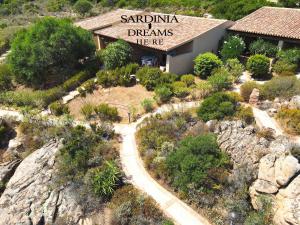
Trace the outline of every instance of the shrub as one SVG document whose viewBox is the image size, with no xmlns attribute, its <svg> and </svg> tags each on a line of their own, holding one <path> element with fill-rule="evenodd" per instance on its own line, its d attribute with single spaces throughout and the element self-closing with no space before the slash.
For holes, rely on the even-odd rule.
<svg viewBox="0 0 300 225">
<path fill-rule="evenodd" d="M 290 48 L 292 49 L 283 50 L 279 51 L 277 55 L 277 56 L 279 59 L 280 60 L 285 61 L 292 64 L 299 64 L 300 60 L 300 49 L 298 48 Z"/>
<path fill-rule="evenodd" d="M 278 61 L 274 64 L 273 69 L 277 74 L 281 76 L 294 75 L 296 71 L 297 67 L 297 64 L 292 64 L 288 62 L 280 60 Z"/>
<path fill-rule="evenodd" d="M 90 78 L 91 76 L 90 74 L 85 71 L 81 71 L 70 78 L 63 83 L 63 87 L 65 91 L 71 91 L 75 89 L 84 81 Z"/>
<path fill-rule="evenodd" d="M 195 84 L 195 79 L 194 75 L 190 74 L 186 74 L 188 75 L 182 75 L 180 79 L 181 81 L 185 83 L 188 87 Z"/>
<path fill-rule="evenodd" d="M 257 83 L 253 81 L 249 81 L 245 82 L 245 83 L 241 85 L 240 89 L 240 93 L 242 97 L 245 102 L 248 102 L 251 94 L 254 88 L 260 89 L 260 85 Z"/>
<path fill-rule="evenodd" d="M 227 116 L 231 116 L 234 115 L 236 108 L 235 104 L 236 104 L 235 100 L 230 96 L 227 94 L 220 92 L 216 93 L 209 97 L 205 99 L 197 110 L 198 117 L 205 121 L 205 122 L 210 120 L 217 119 L 222 119 Z"/>
<path fill-rule="evenodd" d="M 96 85 L 93 77 L 92 79 L 90 79 L 85 82 L 81 85 L 81 89 L 82 88 L 88 93 L 93 93 L 93 91 L 96 87 Z"/>
<path fill-rule="evenodd" d="M 250 107 L 246 107 L 240 106 L 237 112 L 237 114 L 236 112 L 238 118 L 244 121 L 248 124 L 252 124 L 254 122 L 254 118 L 252 108 Z"/>
<path fill-rule="evenodd" d="M 80 14 L 83 15 L 89 12 L 93 7 L 92 3 L 90 1 L 86 0 L 77 0 L 73 7 L 74 7 L 74 10 Z"/>
<path fill-rule="evenodd" d="M 142 67 L 141 69 L 137 71 L 137 77 L 140 81 L 141 84 L 146 87 L 147 90 L 154 90 L 156 86 L 160 85 L 161 83 L 160 78 L 161 80 L 161 75 L 162 73 L 159 68 L 153 68 L 149 67 L 145 66 L 147 67 Z"/>
<path fill-rule="evenodd" d="M 107 121 L 105 120 L 114 121 L 118 121 L 119 119 L 118 111 L 116 107 L 111 107 L 107 104 L 106 103 L 102 103 L 100 104 L 94 108 L 94 110 L 97 116 L 102 120 Z"/>
<path fill-rule="evenodd" d="M 93 105 L 90 103 L 86 103 L 83 105 L 82 106 L 80 110 L 81 114 L 85 117 L 84 118 L 88 120 L 89 119 L 90 119 L 94 111 L 94 105 Z"/>
<path fill-rule="evenodd" d="M 10 70 L 7 65 L 3 64 L 0 64 L 0 90 L 1 92 L 4 91 L 10 90 L 12 87 L 12 74 Z"/>
<path fill-rule="evenodd" d="M 228 71 L 232 76 L 233 78 L 233 80 L 235 83 L 242 74 L 244 70 L 244 66 L 240 63 L 238 59 L 234 58 L 236 59 L 228 59 L 226 62 L 226 67 Z"/>
<path fill-rule="evenodd" d="M 69 109 L 67 105 L 65 105 L 58 101 L 57 101 L 55 102 L 54 102 L 49 105 L 49 110 L 50 108 L 51 113 L 57 116 L 60 116 L 64 114 L 68 114 L 69 113 Z"/>
<path fill-rule="evenodd" d="M 133 84 L 130 76 L 136 73 L 139 67 L 139 65 L 135 63 L 132 63 L 118 69 L 117 72 L 119 75 L 119 85 L 129 87 L 127 86 L 131 86 Z"/>
<path fill-rule="evenodd" d="M 142 107 L 144 108 L 145 112 L 149 112 L 153 111 L 154 107 L 154 105 L 153 107 L 154 101 L 151 99 L 144 99 L 141 103 Z"/>
<path fill-rule="evenodd" d="M 203 79 L 205 79 L 209 76 L 210 76 L 213 70 L 222 66 L 222 62 L 215 54 L 211 53 L 208 52 L 208 53 L 201 54 L 196 57 L 194 61 L 195 65 L 194 66 L 194 70 L 195 74 L 199 76 Z"/>
<path fill-rule="evenodd" d="M 300 110 L 298 109 L 292 109 L 282 108 L 277 114 L 276 116 L 282 125 L 289 133 L 299 135 L 300 133 Z"/>
<path fill-rule="evenodd" d="M 133 50 L 131 46 L 128 43 L 123 40 L 118 40 L 118 41 L 108 44 L 105 49 L 102 50 L 101 57 L 103 61 L 104 65 L 106 69 L 115 69 L 115 68 L 124 66 L 129 63 L 132 59 L 132 54 Z"/>
<path fill-rule="evenodd" d="M 156 100 L 160 103 L 164 103 L 169 101 L 171 98 L 173 94 L 170 88 L 166 86 L 161 86 L 163 87 L 159 87 L 155 89 L 155 96 Z"/>
<path fill-rule="evenodd" d="M 40 20 L 26 30 L 20 31 L 16 36 L 11 45 L 11 52 L 8 57 L 8 61 L 16 78 L 17 81 L 32 86 L 39 86 L 44 84 L 50 76 L 59 74 L 58 79 L 62 80 L 73 70 L 80 65 L 79 60 L 89 57 L 95 52 L 95 45 L 91 33 L 73 25 L 68 19 L 58 19 L 47 17 Z"/>
<path fill-rule="evenodd" d="M 190 94 L 190 90 L 187 86 L 186 83 L 185 83 L 181 81 L 177 81 L 172 84 L 173 92 L 175 96 L 181 98 L 185 97 Z"/>
<path fill-rule="evenodd" d="M 260 138 L 264 138 L 269 141 L 271 141 L 275 139 L 275 134 L 273 129 L 271 128 L 264 128 L 260 129 L 257 133 L 257 136 Z"/>
<path fill-rule="evenodd" d="M 261 94 L 263 98 L 269 99 L 271 100 L 277 97 L 285 98 L 289 98 L 295 95 L 299 95 L 300 93 L 300 81 L 294 76 L 291 76 L 287 77 L 275 77 L 273 78 L 262 86 Z"/>
<path fill-rule="evenodd" d="M 250 52 L 252 55 L 259 54 L 264 55 L 268 57 L 274 57 L 276 56 L 279 49 L 278 49 L 277 45 L 274 44 L 270 42 L 264 40 L 260 38 L 259 39 L 251 43 L 249 48 Z"/>
<path fill-rule="evenodd" d="M 225 155 L 219 148 L 217 143 L 216 138 L 213 134 L 206 134 L 195 137 L 187 137 L 180 142 L 178 148 L 167 157 L 166 162 L 167 166 L 167 170 L 170 175 L 172 180 L 172 184 L 181 191 L 188 193 L 193 188 L 200 191 L 209 191 L 213 190 L 215 186 L 219 185 L 219 182 L 214 180 L 209 177 L 210 170 L 217 168 L 225 168 L 229 162 L 228 156 Z"/>
<path fill-rule="evenodd" d="M 92 174 L 92 185 L 93 191 L 96 195 L 107 199 L 111 197 L 116 189 L 121 185 L 121 174 L 120 170 L 115 163 L 116 162 L 110 161 L 106 161 L 104 166 L 101 168 L 97 168 L 91 172 Z"/>
<path fill-rule="evenodd" d="M 222 57 L 222 59 L 226 61 L 227 59 L 236 58 L 240 57 L 241 55 L 244 51 L 246 47 L 244 40 L 241 37 L 237 36 L 231 36 L 227 39 L 229 40 L 224 41 L 222 48 L 220 53 Z"/>
<path fill-rule="evenodd" d="M 96 74 L 98 83 L 104 87 L 107 87 L 116 86 L 118 81 L 117 82 L 117 78 L 115 73 L 113 73 L 113 71 L 102 70 L 100 71 Z"/>
<path fill-rule="evenodd" d="M 221 91 L 224 89 L 228 89 L 231 85 L 230 79 L 230 75 L 226 68 L 222 67 L 214 71 L 212 75 L 207 79 L 208 81 L 211 85 L 215 91 Z"/>
<path fill-rule="evenodd" d="M 269 72 L 270 63 L 270 59 L 267 57 L 266 56 L 257 54 L 257 55 L 252 56 L 248 59 L 247 64 L 247 69 L 251 72 L 253 77 L 263 79 L 264 77 L 265 79 Z"/>
</svg>

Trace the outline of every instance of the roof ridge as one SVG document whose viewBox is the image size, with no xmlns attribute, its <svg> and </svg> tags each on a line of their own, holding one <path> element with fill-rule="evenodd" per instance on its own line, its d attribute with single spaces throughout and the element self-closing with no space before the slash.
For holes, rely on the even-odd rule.
<svg viewBox="0 0 300 225">
<path fill-rule="evenodd" d="M 276 9 L 283 10 L 293 10 L 300 11 L 300 8 L 290 8 L 286 7 L 272 6 L 264 6 L 259 9 L 266 8 Z"/>
</svg>

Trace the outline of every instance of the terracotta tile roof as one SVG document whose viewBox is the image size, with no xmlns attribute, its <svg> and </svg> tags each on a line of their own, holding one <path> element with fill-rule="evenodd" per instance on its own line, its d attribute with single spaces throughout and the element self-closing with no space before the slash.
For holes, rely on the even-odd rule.
<svg viewBox="0 0 300 225">
<path fill-rule="evenodd" d="M 113 11 L 97 16 L 89 18 L 79 21 L 75 22 L 75 25 L 79 26 L 87 30 L 91 30 L 100 29 L 108 26 L 120 21 L 121 15 L 125 15 L 124 14 L 129 16 L 132 15 L 136 15 L 142 12 L 140 11 L 134 10 L 118 9 L 114 11 Z"/>
<path fill-rule="evenodd" d="M 236 22 L 229 30 L 249 33 L 266 35 L 287 38 L 300 40 L 300 9 L 283 8 L 271 7 L 263 7 Z"/>
<path fill-rule="evenodd" d="M 226 23 L 226 28 L 233 24 L 231 21 L 215 19 L 211 19 L 179 15 L 175 15 L 179 23 L 152 23 L 152 29 L 154 30 L 161 29 L 159 30 L 169 29 L 173 30 L 173 36 L 163 36 L 163 45 L 148 44 L 147 47 L 154 48 L 159 50 L 168 51 L 173 49 L 188 42 L 212 29 Z M 151 12 L 125 10 L 118 10 L 116 11 L 93 18 L 87 22 L 82 21 L 76 24 L 86 29 L 94 30 L 94 33 L 105 36 L 117 39 L 124 39 L 124 40 L 132 43 L 136 43 L 137 39 L 150 39 L 154 37 L 146 37 L 128 36 L 128 29 L 148 29 L 148 23 L 121 23 L 121 15 L 151 15 L 168 15 L 166 14 L 155 13 Z M 101 18 L 105 18 L 105 21 L 109 21 L 110 24 L 105 26 L 103 21 L 96 22 Z M 91 27 L 100 27 L 99 25 L 103 26 L 103 29 L 94 29 Z M 157 36 L 156 39 L 160 39 Z"/>
</svg>

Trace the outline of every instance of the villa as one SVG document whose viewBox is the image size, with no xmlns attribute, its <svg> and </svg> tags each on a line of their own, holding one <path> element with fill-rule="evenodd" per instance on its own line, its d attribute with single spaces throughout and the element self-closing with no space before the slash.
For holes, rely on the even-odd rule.
<svg viewBox="0 0 300 225">
<path fill-rule="evenodd" d="M 233 25 L 232 21 L 177 15 L 165 14 L 133 10 L 120 9 L 95 17 L 86 19 L 75 23 L 76 25 L 88 30 L 92 31 L 96 42 L 97 49 L 103 49 L 109 43 L 118 39 L 122 39 L 130 43 L 134 50 L 135 58 L 142 64 L 143 59 L 154 57 L 156 59 L 154 64 L 161 67 L 167 72 L 171 72 L 179 74 L 185 74 L 193 71 L 193 60 L 197 55 L 208 51 L 217 53 L 220 41 L 226 33 L 226 29 Z"/>
<path fill-rule="evenodd" d="M 257 38 L 262 38 L 273 42 L 278 43 L 279 49 L 285 46 L 290 47 L 300 44 L 300 9 L 289 8 L 269 7 L 263 7 L 243 18 L 237 21 L 233 26 L 229 28 L 229 32 L 235 33 L 245 38 L 247 43 L 247 39 L 250 41 Z"/>
</svg>

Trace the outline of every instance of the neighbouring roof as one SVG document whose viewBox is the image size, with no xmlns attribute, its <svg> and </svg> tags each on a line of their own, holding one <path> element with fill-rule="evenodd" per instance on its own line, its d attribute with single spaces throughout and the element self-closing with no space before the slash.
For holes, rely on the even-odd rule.
<svg viewBox="0 0 300 225">
<path fill-rule="evenodd" d="M 160 29 L 160 30 L 167 29 L 172 29 L 174 35 L 170 36 L 163 36 L 164 41 L 163 45 L 155 45 L 151 44 L 146 47 L 148 47 L 164 51 L 169 51 L 190 41 L 214 28 L 215 28 L 229 21 L 225 20 L 214 19 L 210 19 L 198 17 L 185 16 L 181 15 L 175 15 L 179 23 L 153 23 L 151 28 L 155 30 Z M 97 17 L 92 18 L 77 22 L 75 24 L 85 29 L 92 30 L 97 34 L 104 36 L 113 38 L 118 39 L 123 39 L 128 42 L 135 43 L 137 39 L 148 39 L 151 37 L 146 37 L 128 36 L 128 29 L 148 29 L 148 23 L 121 23 L 121 15 L 125 15 L 129 16 L 134 15 L 168 15 L 164 14 L 150 12 L 119 9 L 118 10 L 101 15 Z M 231 22 L 226 26 L 228 27 L 233 24 Z"/>
<path fill-rule="evenodd" d="M 300 9 L 283 8 L 273 7 L 263 7 L 243 18 L 237 21 L 229 30 L 240 32 L 244 32 L 248 33 L 265 35 L 270 36 L 280 37 L 300 40 Z"/>
</svg>

